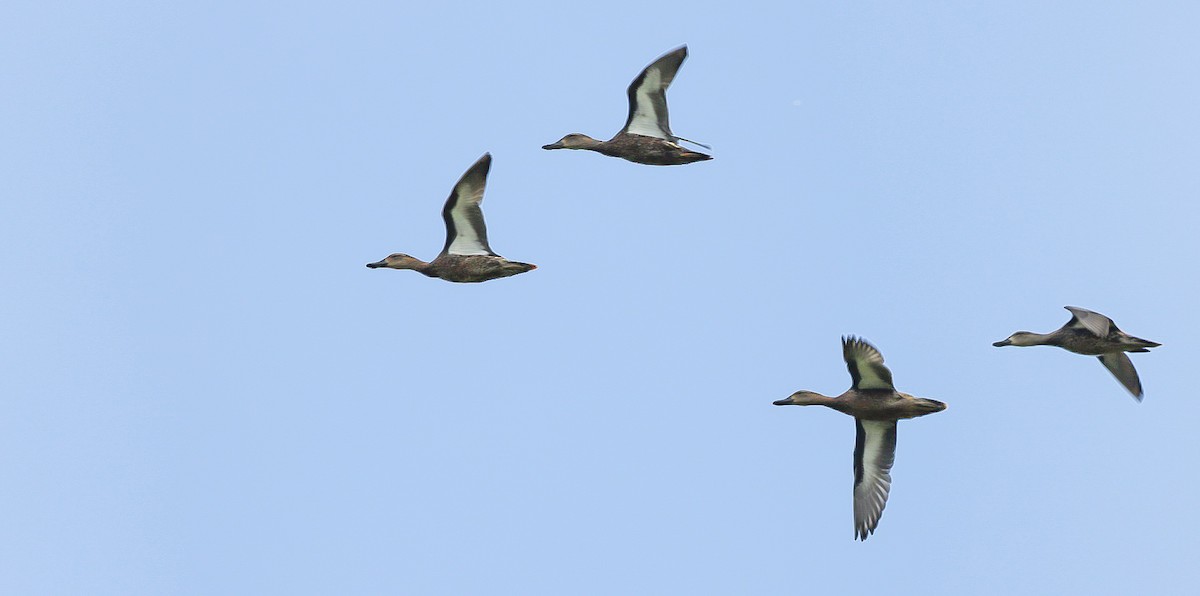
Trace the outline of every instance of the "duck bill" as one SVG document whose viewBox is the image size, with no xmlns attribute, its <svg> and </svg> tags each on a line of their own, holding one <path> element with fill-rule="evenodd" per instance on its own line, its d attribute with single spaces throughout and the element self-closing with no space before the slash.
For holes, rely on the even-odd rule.
<svg viewBox="0 0 1200 596">
<path fill-rule="evenodd" d="M 548 150 L 559 149 L 563 148 L 562 142 L 556 142 L 542 146 L 543 149 Z"/>
<path fill-rule="evenodd" d="M 375 262 L 366 264 L 366 267 L 374 269 L 377 268 L 386 267 L 386 262 L 384 261 Z"/>
<path fill-rule="evenodd" d="M 991 344 L 995 347 L 1002 347 L 1011 345 L 1011 341 L 1007 339 L 999 341 L 998 341 Z"/>
<path fill-rule="evenodd" d="M 786 398 L 779 400 L 773 402 L 773 405 L 779 406 L 788 405 L 794 405 L 790 398 Z"/>
</svg>

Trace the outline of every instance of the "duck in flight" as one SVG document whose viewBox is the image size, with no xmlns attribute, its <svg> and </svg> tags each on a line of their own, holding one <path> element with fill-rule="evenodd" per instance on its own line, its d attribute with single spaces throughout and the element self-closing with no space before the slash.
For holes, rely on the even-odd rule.
<svg viewBox="0 0 1200 596">
<path fill-rule="evenodd" d="M 394 253 L 380 261 L 366 264 L 370 268 L 412 269 L 430 277 L 440 278 L 452 282 L 481 282 L 515 275 L 536 269 L 536 265 L 507 260 L 493 252 L 488 244 L 486 227 L 480 207 L 491 162 L 491 153 L 486 153 L 471 166 L 456 184 L 445 204 L 442 213 L 447 232 L 445 247 L 434 260 L 427 263 L 403 253 Z"/>
<path fill-rule="evenodd" d="M 584 149 L 646 165 L 677 165 L 713 159 L 708 155 L 680 146 L 679 141 L 685 141 L 708 148 L 704 145 L 673 135 L 669 125 L 666 92 L 679 68 L 688 55 L 686 45 L 666 53 L 644 69 L 628 87 L 629 113 L 624 128 L 608 141 L 600 141 L 579 133 L 568 134 L 555 143 L 544 145 L 542 149 Z"/>
<path fill-rule="evenodd" d="M 893 466 L 896 444 L 897 421 L 939 412 L 947 408 L 945 403 L 897 392 L 893 384 L 891 372 L 885 365 L 881 352 L 864 340 L 851 336 L 842 338 L 843 356 L 852 379 L 852 387 L 838 397 L 830 397 L 809 391 L 799 391 L 782 400 L 774 401 L 774 405 L 823 405 L 856 418 L 856 442 L 854 452 L 854 485 L 853 489 L 855 538 L 864 540 L 875 531 L 887 501 L 891 483 L 890 470 Z"/>
<path fill-rule="evenodd" d="M 1132 336 L 1122 331 L 1106 316 L 1083 308 L 1066 306 L 1072 317 L 1062 328 L 1047 334 L 1017 331 L 1004 340 L 992 343 L 995 347 L 1044 345 L 1060 347 L 1074 353 L 1097 356 L 1101 362 L 1139 403 L 1144 395 L 1138 374 L 1126 352 L 1146 352 L 1161 344 Z"/>
</svg>

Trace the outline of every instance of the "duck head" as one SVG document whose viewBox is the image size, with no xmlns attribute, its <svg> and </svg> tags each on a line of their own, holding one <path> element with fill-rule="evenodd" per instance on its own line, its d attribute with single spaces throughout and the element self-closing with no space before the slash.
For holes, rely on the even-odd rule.
<svg viewBox="0 0 1200 596">
<path fill-rule="evenodd" d="M 1019 347 L 1039 345 L 1040 335 L 1031 332 L 1019 331 L 1012 334 L 1004 340 L 998 341 L 991 344 L 995 347 L 1014 346 L 1021 346 Z"/>
<path fill-rule="evenodd" d="M 577 133 L 573 133 L 565 136 L 555 143 L 545 145 L 541 148 L 548 150 L 557 149 L 586 149 L 595 146 L 601 142 L 583 134 Z"/>
<path fill-rule="evenodd" d="M 394 253 L 380 261 L 366 264 L 367 268 L 418 269 L 426 263 L 409 255 L 402 253 Z"/>
<path fill-rule="evenodd" d="M 815 392 L 803 390 L 794 393 L 785 399 L 774 401 L 772 405 L 812 405 L 825 404 L 830 398 Z"/>
</svg>

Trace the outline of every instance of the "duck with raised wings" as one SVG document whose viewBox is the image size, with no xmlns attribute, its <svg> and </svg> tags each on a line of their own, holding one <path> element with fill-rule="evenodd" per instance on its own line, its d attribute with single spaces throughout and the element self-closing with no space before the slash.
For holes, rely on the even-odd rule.
<svg viewBox="0 0 1200 596">
<path fill-rule="evenodd" d="M 447 281 L 464 283 L 481 282 L 515 275 L 536 269 L 536 265 L 508 260 L 494 253 L 488 244 L 486 227 L 480 207 L 491 162 L 491 153 L 485 153 L 459 180 L 445 204 L 442 213 L 447 233 L 444 248 L 434 260 L 428 263 L 402 253 L 394 253 L 380 261 L 366 264 L 370 268 L 412 269 L 430 277 L 440 278 Z"/>
<path fill-rule="evenodd" d="M 898 420 L 918 417 L 942 411 L 947 407 L 945 403 L 897 392 L 893 384 L 891 372 L 885 365 L 881 352 L 864 340 L 851 336 L 842 338 L 843 356 L 852 379 L 852 387 L 838 397 L 831 397 L 808 391 L 799 391 L 782 400 L 775 401 L 773 405 L 823 405 L 856 418 L 856 443 L 854 451 L 854 476 L 853 499 L 855 538 L 864 540 L 875 531 L 887 502 L 891 483 L 890 471 L 894 461 Z"/>
<path fill-rule="evenodd" d="M 1083 308 L 1066 306 L 1072 317 L 1062 328 L 1047 334 L 1019 331 L 1002 340 L 993 343 L 994 347 L 1044 345 L 1060 347 L 1074 353 L 1097 356 L 1100 361 L 1129 392 L 1140 402 L 1143 396 L 1143 390 L 1138 374 L 1126 352 L 1145 352 L 1162 344 L 1132 336 L 1122 331 L 1106 316 Z"/>
<path fill-rule="evenodd" d="M 577 149 L 588 150 L 638 163 L 650 165 L 677 165 L 713 159 L 709 155 L 685 148 L 678 143 L 684 141 L 707 147 L 675 135 L 670 130 L 666 97 L 666 91 L 687 55 L 687 46 L 683 45 L 665 54 L 648 66 L 635 78 L 627 89 L 629 112 L 624 128 L 608 141 L 600 141 L 579 133 L 568 134 L 555 143 L 544 145 L 542 149 Z"/>
</svg>

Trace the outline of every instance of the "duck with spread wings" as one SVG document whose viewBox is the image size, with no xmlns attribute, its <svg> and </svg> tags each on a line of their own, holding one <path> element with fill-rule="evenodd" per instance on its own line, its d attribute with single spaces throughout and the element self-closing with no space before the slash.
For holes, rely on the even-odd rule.
<svg viewBox="0 0 1200 596">
<path fill-rule="evenodd" d="M 1159 343 L 1132 336 L 1120 330 L 1107 316 L 1080 307 L 1066 306 L 1072 317 L 1063 327 L 1050 333 L 1042 334 L 1023 331 L 1014 332 L 1006 339 L 992 343 L 996 347 L 1045 345 L 1059 347 L 1078 354 L 1097 356 L 1100 361 L 1138 402 L 1142 401 L 1143 391 L 1139 376 L 1126 352 L 1148 352 L 1150 348 L 1159 347 Z"/>
<path fill-rule="evenodd" d="M 947 407 L 943 402 L 917 397 L 896 391 L 890 370 L 885 366 L 881 352 L 864 340 L 851 336 L 842 338 L 843 356 L 852 379 L 852 387 L 838 397 L 831 397 L 809 391 L 799 391 L 784 399 L 775 401 L 773 405 L 822 405 L 854 417 L 856 422 L 856 442 L 854 452 L 854 476 L 853 499 L 855 538 L 864 540 L 875 531 L 887 502 L 891 483 L 890 471 L 893 465 L 896 446 L 897 421 L 939 412 Z"/>
<path fill-rule="evenodd" d="M 575 149 L 588 150 L 646 165 L 678 165 L 713 159 L 709 155 L 684 148 L 679 141 L 684 141 L 708 148 L 708 147 L 672 134 L 669 124 L 666 91 L 688 54 L 686 45 L 670 51 L 645 68 L 633 81 L 628 88 L 629 113 L 624 127 L 608 141 L 601 141 L 579 133 L 568 134 L 555 143 L 544 145 L 542 149 Z"/>
<path fill-rule="evenodd" d="M 443 208 L 443 214 L 447 235 L 443 250 L 432 262 L 425 262 L 404 253 L 394 253 L 380 261 L 366 264 L 370 268 L 412 269 L 430 277 L 440 278 L 447 281 L 465 283 L 481 282 L 515 275 L 536 269 L 536 265 L 508 260 L 493 252 L 488 243 L 487 232 L 480 205 L 482 201 L 492 157 L 489 153 L 484 155 L 471 166 L 454 187 Z"/>
</svg>

